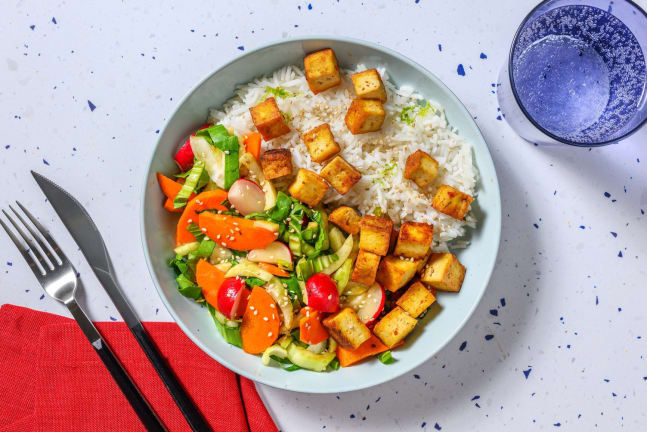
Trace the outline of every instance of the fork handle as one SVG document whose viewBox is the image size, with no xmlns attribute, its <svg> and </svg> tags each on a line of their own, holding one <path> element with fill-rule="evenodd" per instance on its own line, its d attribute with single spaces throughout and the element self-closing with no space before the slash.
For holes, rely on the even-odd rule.
<svg viewBox="0 0 647 432">
<path fill-rule="evenodd" d="M 66 305 L 73 316 L 98 355 L 127 399 L 142 423 L 148 431 L 166 431 L 166 429 L 150 406 L 131 379 L 123 367 L 106 342 L 99 333 L 97 329 L 78 304 L 74 300 L 66 304 Z"/>
</svg>

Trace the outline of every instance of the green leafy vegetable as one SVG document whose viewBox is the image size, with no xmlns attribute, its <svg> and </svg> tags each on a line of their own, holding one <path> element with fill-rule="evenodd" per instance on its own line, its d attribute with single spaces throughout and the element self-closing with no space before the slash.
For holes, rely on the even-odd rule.
<svg viewBox="0 0 647 432">
<path fill-rule="evenodd" d="M 298 301 L 303 304 L 302 292 L 298 282 L 297 277 L 293 272 L 289 278 L 279 278 L 281 282 L 286 288 L 289 297 L 291 298 L 292 302 Z"/>
<path fill-rule="evenodd" d="M 205 236 L 204 234 L 196 223 L 192 222 L 187 226 L 187 230 L 195 237 L 197 241 L 201 242 L 204 238 Z"/>
<path fill-rule="evenodd" d="M 203 161 L 195 161 L 194 165 L 191 169 L 189 174 L 186 178 L 185 183 L 183 184 L 181 189 L 174 199 L 173 203 L 175 208 L 180 208 L 185 206 L 187 202 L 189 197 L 196 189 L 198 185 L 200 179 L 204 171 L 205 165 Z"/>
<path fill-rule="evenodd" d="M 377 356 L 380 362 L 384 364 L 391 364 L 395 362 L 396 360 L 392 357 L 391 352 L 390 350 L 382 353 Z"/>
<path fill-rule="evenodd" d="M 224 189 L 228 189 L 240 176 L 239 169 L 239 148 L 238 138 L 230 134 L 224 126 L 219 124 L 198 131 L 195 135 L 207 138 L 211 145 L 220 150 L 224 153 Z"/>
<path fill-rule="evenodd" d="M 267 284 L 268 283 L 264 280 L 259 278 L 253 277 L 244 277 L 242 278 L 249 287 L 259 286 L 263 286 Z"/>
<path fill-rule="evenodd" d="M 275 355 L 271 355 L 270 358 L 275 361 L 279 363 L 284 370 L 289 371 L 294 371 L 302 368 L 294 364 L 287 358 L 281 358 Z"/>
<path fill-rule="evenodd" d="M 340 367 L 340 363 L 338 359 L 336 358 L 334 358 L 328 365 L 328 370 L 338 370 Z"/>
<path fill-rule="evenodd" d="M 216 326 L 220 333 L 227 343 L 234 345 L 238 347 L 242 347 L 242 340 L 240 334 L 240 329 L 237 327 L 229 327 L 225 325 L 218 320 L 216 316 L 217 311 L 209 304 L 207 302 L 207 307 L 211 315 Z"/>
<path fill-rule="evenodd" d="M 410 125 L 412 124 L 415 118 L 415 116 L 413 112 L 411 112 L 417 108 L 417 106 L 413 105 L 415 106 L 409 106 L 405 107 L 400 111 L 399 116 L 399 120 Z"/>
<path fill-rule="evenodd" d="M 184 274 L 181 274 L 175 279 L 178 284 L 178 291 L 184 296 L 195 300 L 199 299 L 202 295 L 201 288 L 197 285 Z"/>
</svg>

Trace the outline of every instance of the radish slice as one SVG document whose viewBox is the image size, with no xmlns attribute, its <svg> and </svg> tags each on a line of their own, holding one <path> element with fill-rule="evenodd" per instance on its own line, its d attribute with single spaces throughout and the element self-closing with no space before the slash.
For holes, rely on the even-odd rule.
<svg viewBox="0 0 647 432">
<path fill-rule="evenodd" d="M 358 316 L 362 322 L 368 325 L 374 322 L 384 308 L 385 300 L 385 292 L 381 285 L 375 282 L 368 290 L 361 294 L 356 296 L 349 297 L 345 303 L 344 306 L 350 307 L 356 311 Z"/>
<path fill-rule="evenodd" d="M 292 263 L 292 254 L 288 246 L 278 241 L 274 241 L 265 248 L 263 249 L 254 249 L 250 251 L 247 256 L 247 260 L 254 262 L 261 262 L 273 264 L 286 263 Z"/>
<path fill-rule="evenodd" d="M 190 144 L 190 138 L 187 139 L 175 155 L 174 160 L 182 172 L 186 171 L 192 168 L 194 161 L 194 154 Z"/>
<path fill-rule="evenodd" d="M 265 207 L 265 193 L 257 184 L 250 180 L 244 179 L 237 179 L 231 186 L 228 193 L 228 200 L 237 211 L 243 215 L 247 215 L 253 213 L 263 212 Z"/>
</svg>

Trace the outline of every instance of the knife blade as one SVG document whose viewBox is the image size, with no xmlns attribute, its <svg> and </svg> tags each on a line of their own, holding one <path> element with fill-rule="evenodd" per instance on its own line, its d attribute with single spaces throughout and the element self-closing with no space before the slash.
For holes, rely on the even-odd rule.
<svg viewBox="0 0 647 432">
<path fill-rule="evenodd" d="M 131 331 L 151 362 L 192 429 L 196 431 L 211 431 L 210 427 L 162 356 L 124 295 L 120 287 L 104 241 L 98 229 L 90 216 L 83 206 L 69 193 L 47 178 L 31 170 L 33 176 L 43 192 L 82 252 L 97 278 Z"/>
</svg>

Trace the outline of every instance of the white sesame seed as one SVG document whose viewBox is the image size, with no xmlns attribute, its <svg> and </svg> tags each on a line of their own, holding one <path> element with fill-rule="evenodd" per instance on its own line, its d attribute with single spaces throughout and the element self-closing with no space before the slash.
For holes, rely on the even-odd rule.
<svg viewBox="0 0 647 432">
<path fill-rule="evenodd" d="M 250 306 L 249 308 L 250 310 L 254 310 L 256 308 L 254 306 Z"/>
<path fill-rule="evenodd" d="M 274 310 L 275 306 L 274 304 L 270 304 L 270 308 L 273 308 Z"/>
<path fill-rule="evenodd" d="M 263 317 L 264 322 L 265 321 L 269 321 L 268 317 Z"/>
<path fill-rule="evenodd" d="M 207 229 L 206 228 L 202 228 L 201 231 L 203 232 L 207 232 Z"/>
<path fill-rule="evenodd" d="M 268 332 L 268 337 L 272 337 L 272 332 Z"/>
<path fill-rule="evenodd" d="M 253 315 L 258 315 L 258 311 L 256 309 L 253 313 Z"/>
</svg>

